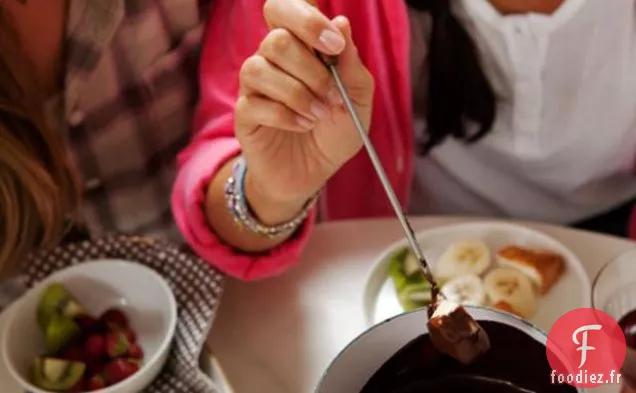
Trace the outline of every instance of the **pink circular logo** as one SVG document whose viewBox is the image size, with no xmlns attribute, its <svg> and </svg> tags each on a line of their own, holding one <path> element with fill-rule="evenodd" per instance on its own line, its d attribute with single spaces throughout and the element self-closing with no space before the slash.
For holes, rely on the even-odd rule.
<svg viewBox="0 0 636 393">
<path fill-rule="evenodd" d="M 558 319 L 549 332 L 546 348 L 547 358 L 552 369 L 551 381 L 556 384 L 567 384 L 580 388 L 591 388 L 606 384 L 620 384 L 621 380 L 620 370 L 623 365 L 626 354 L 626 341 L 622 330 L 616 320 L 603 311 L 589 308 L 571 310 Z"/>
</svg>

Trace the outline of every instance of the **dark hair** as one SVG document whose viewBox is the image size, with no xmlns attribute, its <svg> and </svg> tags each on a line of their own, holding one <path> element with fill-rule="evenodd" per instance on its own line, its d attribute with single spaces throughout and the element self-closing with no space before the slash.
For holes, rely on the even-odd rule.
<svg viewBox="0 0 636 393">
<path fill-rule="evenodd" d="M 428 81 L 427 118 L 427 139 L 420 147 L 424 154 L 443 142 L 450 136 L 468 143 L 477 141 L 489 132 L 493 124 L 495 116 L 495 94 L 482 68 L 476 48 L 471 38 L 460 22 L 452 13 L 450 3 L 454 0 L 405 0 L 412 8 L 429 12 L 433 23 L 429 46 L 427 64 L 429 71 Z M 474 130 L 468 129 L 471 123 L 479 126 Z"/>
</svg>

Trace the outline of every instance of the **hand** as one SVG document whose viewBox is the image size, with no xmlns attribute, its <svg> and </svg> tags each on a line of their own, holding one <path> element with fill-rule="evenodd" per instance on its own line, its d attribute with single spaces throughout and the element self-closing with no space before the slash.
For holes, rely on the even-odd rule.
<svg viewBox="0 0 636 393">
<path fill-rule="evenodd" d="M 330 72 L 314 53 L 313 48 L 328 55 L 338 55 L 338 69 L 364 124 L 369 128 L 374 88 L 373 78 L 361 62 L 351 36 L 351 29 L 347 18 L 338 17 L 331 21 L 316 8 L 301 0 L 267 0 L 264 7 L 265 18 L 271 30 L 261 43 L 258 52 L 244 62 L 240 72 L 240 92 L 236 107 L 236 134 L 247 162 L 248 199 L 251 192 L 258 194 L 258 198 L 291 206 L 300 204 L 316 193 L 333 174 L 361 148 L 362 142 L 342 101 Z"/>
</svg>

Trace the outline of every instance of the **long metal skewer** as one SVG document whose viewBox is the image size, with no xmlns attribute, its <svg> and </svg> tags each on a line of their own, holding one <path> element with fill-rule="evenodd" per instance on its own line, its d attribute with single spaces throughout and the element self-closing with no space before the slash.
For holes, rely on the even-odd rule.
<svg viewBox="0 0 636 393">
<path fill-rule="evenodd" d="M 335 80 L 337 87 L 348 110 L 351 116 L 355 126 L 361 137 L 366 150 L 377 173 L 384 189 L 407 238 L 410 247 L 419 261 L 423 272 L 427 280 L 434 286 L 436 282 L 432 274 L 429 266 L 425 259 L 422 251 L 415 237 L 414 232 L 403 210 L 372 143 L 361 121 L 356 109 L 340 76 L 335 64 L 329 64 L 328 67 Z"/>
</svg>

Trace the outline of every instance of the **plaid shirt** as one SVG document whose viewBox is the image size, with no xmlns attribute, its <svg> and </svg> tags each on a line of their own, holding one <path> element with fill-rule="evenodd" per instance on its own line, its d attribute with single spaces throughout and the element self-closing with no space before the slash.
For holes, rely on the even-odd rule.
<svg viewBox="0 0 636 393">
<path fill-rule="evenodd" d="M 181 239 L 172 219 L 169 199 L 175 174 L 175 156 L 188 142 L 191 136 L 191 122 L 197 98 L 197 64 L 208 0 L 71 0 L 67 22 L 65 83 L 62 99 L 54 110 L 58 121 L 61 125 L 84 186 L 83 220 L 93 236 L 109 232 L 132 233 Z"/>
</svg>

